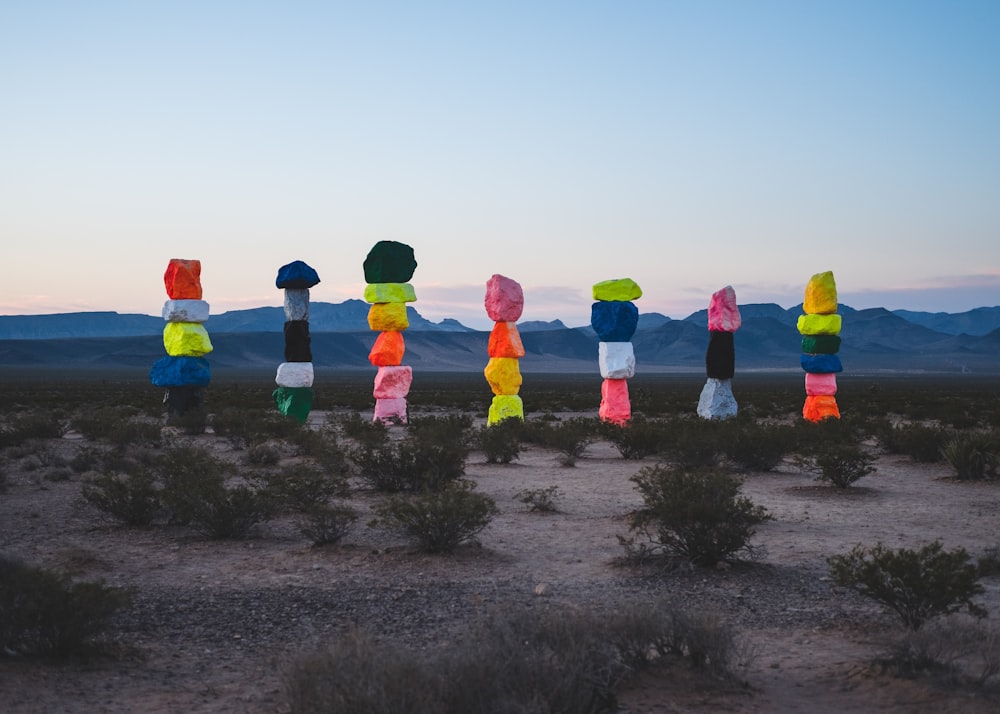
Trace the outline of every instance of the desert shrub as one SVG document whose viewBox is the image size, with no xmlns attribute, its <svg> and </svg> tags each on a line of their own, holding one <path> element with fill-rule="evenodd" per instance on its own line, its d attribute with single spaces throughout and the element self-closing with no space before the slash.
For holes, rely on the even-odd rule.
<svg viewBox="0 0 1000 714">
<path fill-rule="evenodd" d="M 182 524 L 191 523 L 203 500 L 217 498 L 218 492 L 224 489 L 225 476 L 230 470 L 230 466 L 214 456 L 206 449 L 188 446 L 179 446 L 166 449 L 154 466 L 155 472 L 163 483 L 161 498 L 164 505 L 170 513 L 171 522 Z"/>
<path fill-rule="evenodd" d="M 838 488 L 848 488 L 859 479 L 876 471 L 874 464 L 876 458 L 860 447 L 850 444 L 823 444 L 812 457 L 808 468 L 816 473 L 819 480 L 827 481 Z"/>
<path fill-rule="evenodd" d="M 116 521 L 128 526 L 149 526 L 162 509 L 159 492 L 154 483 L 154 477 L 148 472 L 144 471 L 130 475 L 113 473 L 104 473 L 83 486 L 82 495 L 85 500 L 104 514 Z"/>
<path fill-rule="evenodd" d="M 723 447 L 725 454 L 731 462 L 743 469 L 751 471 L 772 471 L 781 463 L 784 457 L 795 449 L 795 437 L 790 428 L 781 425 L 761 424 L 752 419 L 739 418 L 726 424 Z"/>
<path fill-rule="evenodd" d="M 332 642 L 324 651 L 302 658 L 287 671 L 285 681 L 292 713 L 335 711 L 344 714 L 390 714 L 413 712 L 444 714 L 599 714 L 617 711 L 617 692 L 629 678 L 655 660 L 670 657 L 717 676 L 728 677 L 741 654 L 741 642 L 730 627 L 713 615 L 687 613 L 666 602 L 617 604 L 610 613 L 555 607 L 522 608 L 490 613 L 471 623 L 463 636 L 436 650 L 412 649 L 393 641 L 380 641 L 364 630 L 352 629 Z"/>
<path fill-rule="evenodd" d="M 471 440 L 472 434 L 472 420 L 470 416 L 462 414 L 449 414 L 444 416 L 429 415 L 410 418 L 409 423 L 409 431 L 414 439 L 425 440 L 437 443 L 460 442 L 467 448 Z"/>
<path fill-rule="evenodd" d="M 660 422 L 648 421 L 638 416 L 623 425 L 607 422 L 602 425 L 600 433 L 616 447 L 623 458 L 629 460 L 640 460 L 648 456 L 659 453 L 665 441 L 664 424 Z"/>
<path fill-rule="evenodd" d="M 742 553 L 754 556 L 755 550 L 750 543 L 755 526 L 771 517 L 766 510 L 739 494 L 741 482 L 719 469 L 687 469 L 675 466 L 658 465 L 645 468 L 631 478 L 642 497 L 645 506 L 630 515 L 630 530 L 649 542 L 636 543 L 636 538 L 619 538 L 630 557 L 639 558 L 655 555 L 674 555 L 682 557 L 696 565 L 711 565 Z"/>
<path fill-rule="evenodd" d="M 932 621 L 917 630 L 907 630 L 903 637 L 893 643 L 887 655 L 877 658 L 875 664 L 882 670 L 903 678 L 911 678 L 926 674 L 936 675 L 951 684 L 960 685 L 968 681 L 981 687 L 1000 674 L 1000 634 L 991 626 L 964 618 L 949 617 Z"/>
<path fill-rule="evenodd" d="M 103 454 L 99 449 L 92 447 L 83 447 L 77 451 L 69 462 L 69 466 L 75 473 L 79 474 L 98 469 L 103 461 Z"/>
<path fill-rule="evenodd" d="M 576 461 L 584 454 L 587 448 L 593 441 L 600 427 L 597 420 L 579 417 L 576 417 L 559 422 L 550 422 L 538 420 L 529 421 L 527 431 L 532 441 L 559 452 L 558 462 L 562 465 L 568 467 L 575 466 Z"/>
<path fill-rule="evenodd" d="M 99 639 L 106 631 L 111 618 L 129 599 L 127 591 L 107 587 L 100 583 L 72 582 L 65 576 L 26 564 L 5 556 L 0 556 L 0 654 L 66 657 L 89 654 L 100 649 Z"/>
<path fill-rule="evenodd" d="M 422 550 L 433 553 L 451 553 L 462 543 L 471 540 L 488 525 L 499 510 L 492 498 L 474 491 L 474 483 L 460 479 L 438 489 L 410 496 L 392 496 L 376 507 L 376 513 L 382 521 L 416 541 Z"/>
<path fill-rule="evenodd" d="M 444 440 L 406 439 L 396 443 L 387 442 L 377 446 L 363 446 L 351 451 L 350 458 L 358 467 L 359 476 L 376 490 L 386 492 L 417 491 L 439 488 L 464 476 L 468 447 L 464 442 L 450 443 Z"/>
<path fill-rule="evenodd" d="M 231 486 L 217 484 L 209 487 L 203 487 L 189 502 L 191 525 L 198 531 L 209 538 L 217 540 L 228 539 L 240 539 L 248 537 L 256 526 L 272 517 L 274 508 L 272 497 L 267 491 L 242 484 Z"/>
<path fill-rule="evenodd" d="M 901 549 L 892 550 L 879 543 L 870 549 L 859 545 L 846 554 L 834 556 L 828 559 L 834 581 L 843 586 L 850 587 L 890 608 L 899 616 L 907 628 L 917 630 L 928 620 L 936 616 L 959 612 L 964 609 L 978 617 L 986 616 L 985 610 L 973 603 L 972 597 L 982 592 L 977 568 L 963 548 L 945 552 L 940 541 L 935 541 L 917 550 Z"/>
<path fill-rule="evenodd" d="M 530 511 L 547 512 L 545 513 L 558 512 L 558 508 L 556 502 L 562 495 L 558 486 L 554 485 L 549 487 L 534 489 L 529 489 L 523 490 L 515 494 L 514 498 L 528 506 Z"/>
<path fill-rule="evenodd" d="M 279 463 L 282 457 L 281 449 L 275 443 L 266 442 L 262 443 L 256 443 L 246 448 L 246 462 L 251 465 L 256 466 L 273 466 Z"/>
<path fill-rule="evenodd" d="M 325 503 L 334 496 L 346 496 L 349 490 L 347 479 L 343 474 L 329 472 L 307 463 L 287 464 L 277 472 L 269 472 L 262 477 L 266 488 L 277 502 L 299 512 L 307 512 Z"/>
<path fill-rule="evenodd" d="M 888 425 L 880 431 L 879 436 L 880 443 L 891 453 L 904 454 L 921 463 L 932 463 L 939 462 L 942 458 L 942 449 L 950 437 L 950 432 L 943 428 L 936 426 L 928 426 L 920 424 L 909 424 L 895 427 Z"/>
<path fill-rule="evenodd" d="M 352 412 L 343 416 L 339 420 L 339 425 L 343 434 L 354 441 L 362 448 L 376 448 L 385 444 L 389 436 L 388 429 L 383 422 L 363 419 L 360 414 Z"/>
<path fill-rule="evenodd" d="M 49 412 L 31 412 L 26 414 L 19 415 L 4 427 L 0 429 L 0 448 L 19 445 L 30 439 L 50 439 L 62 437 L 64 430 L 62 424 L 56 416 Z"/>
<path fill-rule="evenodd" d="M 119 407 L 100 407 L 75 415 L 71 422 L 74 429 L 90 440 L 106 442 L 120 448 L 131 446 L 158 446 L 161 442 L 161 428 L 159 422 L 135 420 Z"/>
<path fill-rule="evenodd" d="M 717 466 L 724 450 L 724 440 L 720 437 L 725 427 L 724 422 L 688 419 L 680 419 L 669 425 L 668 438 L 664 446 L 667 451 L 665 455 L 670 462 L 683 469 L 699 469 Z"/>
<path fill-rule="evenodd" d="M 307 457 L 313 461 L 321 468 L 330 473 L 346 475 L 348 468 L 347 457 L 341 445 L 333 428 L 327 427 L 321 430 L 303 429 L 296 433 L 289 441 L 297 447 L 297 455 Z"/>
<path fill-rule="evenodd" d="M 993 545 L 985 548 L 982 555 L 977 560 L 977 571 L 981 577 L 1000 575 L 1000 545 Z"/>
<path fill-rule="evenodd" d="M 306 428 L 295 420 L 287 418 L 275 410 L 244 409 L 235 407 L 226 407 L 214 415 L 211 421 L 213 430 L 217 435 L 225 437 L 237 448 L 244 448 L 273 439 L 289 439 Z"/>
<path fill-rule="evenodd" d="M 314 546 L 337 543 L 349 532 L 359 517 L 356 510 L 345 505 L 317 504 L 310 508 L 301 518 L 296 521 L 296 526 L 303 535 L 310 539 Z"/>
<path fill-rule="evenodd" d="M 481 427 L 478 432 L 476 441 L 478 446 L 484 453 L 486 463 L 495 464 L 507 464 L 518 459 L 521 449 L 521 442 L 524 423 L 522 419 L 515 417 L 510 417 L 493 424 Z"/>
<path fill-rule="evenodd" d="M 1000 450 L 997 446 L 997 440 L 993 432 L 971 431 L 957 434 L 945 443 L 942 449 L 943 458 L 954 468 L 956 478 L 960 480 L 981 480 L 996 477 Z"/>
</svg>

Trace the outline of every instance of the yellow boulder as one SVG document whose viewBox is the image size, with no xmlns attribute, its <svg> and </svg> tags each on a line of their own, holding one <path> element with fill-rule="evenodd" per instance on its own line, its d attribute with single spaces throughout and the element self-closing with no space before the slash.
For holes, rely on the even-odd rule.
<svg viewBox="0 0 1000 714">
<path fill-rule="evenodd" d="M 409 326 L 405 303 L 401 302 L 393 303 L 376 303 L 371 305 L 367 318 L 370 329 L 376 331 L 403 331 Z"/>
<path fill-rule="evenodd" d="M 808 314 L 832 314 L 837 311 L 838 303 L 837 289 L 832 271 L 827 271 L 812 276 L 806 287 L 803 308 L 804 312 Z"/>
<path fill-rule="evenodd" d="M 515 358 L 490 358 L 483 372 L 492 390 L 495 395 L 517 395 L 522 381 L 522 377 L 519 371 L 519 360 Z"/>
<path fill-rule="evenodd" d="M 206 329 L 201 323 L 185 322 L 168 322 L 164 328 L 163 337 L 164 348 L 169 356 L 184 356 L 197 357 L 211 352 L 213 348 Z"/>
</svg>

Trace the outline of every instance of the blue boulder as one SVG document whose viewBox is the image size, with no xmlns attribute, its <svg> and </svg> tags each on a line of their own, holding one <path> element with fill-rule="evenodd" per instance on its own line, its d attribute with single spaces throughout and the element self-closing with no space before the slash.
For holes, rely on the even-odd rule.
<svg viewBox="0 0 1000 714">
<path fill-rule="evenodd" d="M 165 356 L 153 364 L 150 373 L 150 379 L 153 385 L 159 387 L 206 386 L 210 381 L 210 371 L 208 361 L 202 357 L 180 356 Z"/>
<path fill-rule="evenodd" d="M 828 373 L 838 373 L 842 371 L 843 367 L 839 356 L 835 354 L 810 354 L 802 353 L 800 360 L 801 366 L 805 372 L 821 374 Z"/>
<path fill-rule="evenodd" d="M 601 342 L 626 342 L 630 341 L 637 327 L 639 314 L 638 309 L 631 301 L 599 301 L 592 304 L 591 319 L 591 324 Z"/>
<path fill-rule="evenodd" d="M 293 289 L 308 289 L 319 283 L 320 279 L 317 272 L 310 266 L 304 262 L 298 260 L 280 267 L 276 279 L 276 287 L 280 289 L 290 288 Z"/>
</svg>

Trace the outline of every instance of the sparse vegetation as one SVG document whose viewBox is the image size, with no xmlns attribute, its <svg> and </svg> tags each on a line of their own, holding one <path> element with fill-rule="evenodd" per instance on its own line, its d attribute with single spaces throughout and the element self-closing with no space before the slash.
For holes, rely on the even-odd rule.
<svg viewBox="0 0 1000 714">
<path fill-rule="evenodd" d="M 984 617 L 987 613 L 971 599 L 982 592 L 977 567 L 963 547 L 946 552 L 939 540 L 915 550 L 902 548 L 893 550 L 879 543 L 869 549 L 859 545 L 846 554 L 828 558 L 833 579 L 840 585 L 850 587 L 888 607 L 896 613 L 908 629 L 917 630 L 931 618 L 965 610 L 978 617 Z"/>
<path fill-rule="evenodd" d="M 416 542 L 423 551 L 434 553 L 450 553 L 463 543 L 471 540 L 486 527 L 499 511 L 493 499 L 486 495 L 475 492 L 473 482 L 460 480 L 434 490 L 429 490 L 412 496 L 392 496 L 376 507 L 376 514 L 388 525 L 401 531 Z"/>
<path fill-rule="evenodd" d="M 712 468 L 690 469 L 673 466 L 657 465 L 643 469 L 631 479 L 643 498 L 644 507 L 630 515 L 630 529 L 642 540 L 620 538 L 630 558 L 639 559 L 660 555 L 679 556 L 696 565 L 712 565 L 741 554 L 753 557 L 756 552 L 750 541 L 754 533 L 754 527 L 770 518 L 766 510 L 740 495 L 740 482 L 722 470 Z"/>
<path fill-rule="evenodd" d="M 128 602 L 129 594 L 125 591 L 90 582 L 71 582 L 67 577 L 51 571 L 27 565 L 8 556 L 0 556 L 0 656 L 50 656 L 62 658 L 92 654 L 101 651 L 101 639 L 113 614 Z"/>
<path fill-rule="evenodd" d="M 550 513 L 557 512 L 558 508 L 555 502 L 563 495 L 558 486 L 554 485 L 548 487 L 522 490 L 515 495 L 515 499 L 528 506 L 530 511 Z"/>
<path fill-rule="evenodd" d="M 322 503 L 313 506 L 295 523 L 302 534 L 309 538 L 314 546 L 338 543 L 351 529 L 359 516 L 355 509 L 345 505 L 333 505 Z"/>
<path fill-rule="evenodd" d="M 971 431 L 958 434 L 946 442 L 942 449 L 942 453 L 945 459 L 954 469 L 956 478 L 960 480 L 982 480 L 997 477 L 997 467 L 1000 462 L 1000 450 L 997 446 L 998 440 L 993 432 Z"/>
<path fill-rule="evenodd" d="M 484 453 L 486 463 L 497 464 L 508 464 L 519 458 L 524 423 L 522 419 L 514 417 L 505 419 L 491 425 L 481 427 L 477 435 L 477 445 Z"/>
<path fill-rule="evenodd" d="M 85 500 L 104 514 L 123 525 L 139 527 L 150 526 L 162 509 L 159 491 L 155 485 L 153 476 L 147 470 L 132 474 L 104 473 L 83 486 L 82 495 Z"/>
<path fill-rule="evenodd" d="M 816 473 L 819 480 L 826 481 L 838 488 L 844 489 L 849 487 L 858 480 L 876 471 L 874 464 L 877 459 L 862 448 L 851 444 L 834 444 L 821 444 L 810 459 L 805 462 L 808 469 Z"/>
</svg>

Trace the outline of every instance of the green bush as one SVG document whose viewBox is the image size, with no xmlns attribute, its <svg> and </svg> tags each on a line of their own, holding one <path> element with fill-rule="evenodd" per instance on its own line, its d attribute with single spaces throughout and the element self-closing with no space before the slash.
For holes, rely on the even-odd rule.
<svg viewBox="0 0 1000 714">
<path fill-rule="evenodd" d="M 689 419 L 680 419 L 669 425 L 668 437 L 663 447 L 668 450 L 665 454 L 669 461 L 683 469 L 703 469 L 717 466 L 724 451 L 724 440 L 721 435 L 728 426 L 725 422 Z"/>
<path fill-rule="evenodd" d="M 510 417 L 493 424 L 481 427 L 477 434 L 477 445 L 484 453 L 486 463 L 495 464 L 507 464 L 519 458 L 524 421 L 516 417 Z"/>
<path fill-rule="evenodd" d="M 772 471 L 781 463 L 784 457 L 795 449 L 795 437 L 790 428 L 785 426 L 760 424 L 754 420 L 739 417 L 735 420 L 725 424 L 723 449 L 729 460 L 740 468 L 750 471 Z"/>
<path fill-rule="evenodd" d="M 648 421 L 636 415 L 632 420 L 622 425 L 609 422 L 602 423 L 601 434 L 616 447 L 623 458 L 629 460 L 639 460 L 660 452 L 666 440 L 663 422 Z"/>
<path fill-rule="evenodd" d="M 526 436 L 529 440 L 559 452 L 559 464 L 568 467 L 575 466 L 577 460 L 582 457 L 588 447 L 593 441 L 600 428 L 599 421 L 589 418 L 576 417 L 560 422 L 551 422 L 540 420 L 533 420 L 526 423 Z"/>
<path fill-rule="evenodd" d="M 265 490 L 256 489 L 244 484 L 229 487 L 221 485 L 202 489 L 189 503 L 191 510 L 191 525 L 197 530 L 211 539 L 240 539 L 248 537 L 257 525 L 271 518 L 274 510 L 272 496 Z"/>
<path fill-rule="evenodd" d="M 753 557 L 755 550 L 750 543 L 755 526 L 769 519 L 766 509 L 755 505 L 747 498 L 739 495 L 741 482 L 719 469 L 687 469 L 674 466 L 657 465 L 645 468 L 631 478 L 642 497 L 645 506 L 630 515 L 630 530 L 649 542 L 636 545 L 636 539 L 619 538 L 630 557 L 640 558 L 653 555 L 674 555 L 682 557 L 696 565 L 713 565 L 743 552 Z"/>
<path fill-rule="evenodd" d="M 129 594 L 125 591 L 107 587 L 100 583 L 72 582 L 65 576 L 27 565 L 6 556 L 0 556 L 0 655 L 69 657 L 90 654 L 101 649 L 99 639 L 105 632 L 113 615 L 128 602 Z"/>
<path fill-rule="evenodd" d="M 398 529 L 416 542 L 423 551 L 434 553 L 451 553 L 462 543 L 471 540 L 488 525 L 499 510 L 492 498 L 474 491 L 474 483 L 460 479 L 438 489 L 410 496 L 392 496 L 375 508 L 380 519 L 390 526 Z"/>
<path fill-rule="evenodd" d="M 12 446 L 18 446 L 31 439 L 52 439 L 62 437 L 64 429 L 59 419 L 49 412 L 30 413 L 16 416 L 10 423 L 0 429 L 0 448 L 6 448 Z"/>
<path fill-rule="evenodd" d="M 818 479 L 829 482 L 837 488 L 848 488 L 859 479 L 876 471 L 874 466 L 875 458 L 860 447 L 849 444 L 830 444 L 821 446 L 812 458 L 812 464 L 810 468 L 818 474 Z"/>
<path fill-rule="evenodd" d="M 960 480 L 981 480 L 997 477 L 998 456 L 997 439 L 993 432 L 972 431 L 958 434 L 944 444 L 942 455 L 955 471 L 956 478 Z"/>
<path fill-rule="evenodd" d="M 135 420 L 122 407 L 99 407 L 76 415 L 72 420 L 72 427 L 89 440 L 106 442 L 120 448 L 143 445 L 148 446 L 158 446 L 161 442 L 161 427 L 159 422 Z"/>
<path fill-rule="evenodd" d="M 888 425 L 880 432 L 879 437 L 882 446 L 891 453 L 904 454 L 921 463 L 935 463 L 941 461 L 943 448 L 950 437 L 950 431 L 937 426 L 927 426 L 920 424 L 910 424 L 895 427 Z"/>
<path fill-rule="evenodd" d="M 296 521 L 296 525 L 301 533 L 311 540 L 314 546 L 338 543 L 350 530 L 359 517 L 356 510 L 346 505 L 317 504 L 308 510 L 303 517 Z"/>
<path fill-rule="evenodd" d="M 339 425 L 343 434 L 357 443 L 361 449 L 374 449 L 382 446 L 387 443 L 389 436 L 388 428 L 382 421 L 372 421 L 364 419 L 357 413 L 350 413 L 339 418 Z"/>
<path fill-rule="evenodd" d="M 162 509 L 159 491 L 155 485 L 153 476 L 146 470 L 133 474 L 104 473 L 83 486 L 82 495 L 85 500 L 104 514 L 125 525 L 142 527 L 150 525 Z"/>
<path fill-rule="evenodd" d="M 282 457 L 282 453 L 278 446 L 269 442 L 251 444 L 246 450 L 246 462 L 251 465 L 264 467 L 277 465 L 280 461 Z"/>
<path fill-rule="evenodd" d="M 834 581 L 843 586 L 850 587 L 890 608 L 899 616 L 908 629 L 917 630 L 928 620 L 937 616 L 959 612 L 964 609 L 974 616 L 981 617 L 986 615 L 985 610 L 972 602 L 972 597 L 982 592 L 977 566 L 963 548 L 945 552 L 939 540 L 916 550 L 900 549 L 892 550 L 879 543 L 869 549 L 859 545 L 846 554 L 834 556 L 828 559 Z"/>
<path fill-rule="evenodd" d="M 558 512 L 558 508 L 556 502 L 562 495 L 558 486 L 555 485 L 544 488 L 522 490 L 514 496 L 515 499 L 527 505 L 530 511 L 547 512 L 547 513 Z"/>
<path fill-rule="evenodd" d="M 219 491 L 224 489 L 225 476 L 231 469 L 230 465 L 222 461 L 203 448 L 187 446 L 166 449 L 154 466 L 155 472 L 163 483 L 161 497 L 164 505 L 170 513 L 170 521 L 179 524 L 191 523 L 200 507 L 200 502 L 206 499 L 216 498 Z"/>
<path fill-rule="evenodd" d="M 330 498 L 347 496 L 349 489 L 347 478 L 342 474 L 332 474 L 308 463 L 288 464 L 276 472 L 268 472 L 263 478 L 265 486 L 277 502 L 299 512 L 307 512 L 326 503 Z"/>
<path fill-rule="evenodd" d="M 376 490 L 386 492 L 419 491 L 442 488 L 447 484 L 463 477 L 465 473 L 465 462 L 468 455 L 468 447 L 464 442 L 450 443 L 442 438 L 438 440 L 424 439 L 405 439 L 396 443 L 389 442 L 376 446 L 363 446 L 351 452 L 350 458 L 357 465 L 359 477 Z"/>
</svg>

